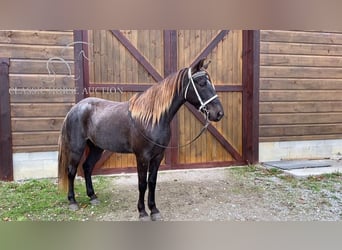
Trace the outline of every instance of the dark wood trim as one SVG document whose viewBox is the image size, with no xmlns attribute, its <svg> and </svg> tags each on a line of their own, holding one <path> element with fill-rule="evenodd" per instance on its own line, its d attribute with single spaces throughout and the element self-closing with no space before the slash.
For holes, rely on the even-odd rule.
<svg viewBox="0 0 342 250">
<path fill-rule="evenodd" d="M 173 30 L 165 30 L 163 34 L 164 38 L 164 76 L 166 77 L 174 72 L 176 72 L 178 68 L 177 47 L 177 31 Z M 177 113 L 171 123 L 171 128 L 172 134 L 170 142 L 170 147 L 175 147 L 178 145 L 179 137 L 179 117 Z M 165 156 L 165 160 L 166 164 L 170 165 L 171 169 L 178 161 L 179 155 L 178 157 L 179 152 L 177 148 L 166 149 Z"/>
<path fill-rule="evenodd" d="M 215 85 L 216 92 L 242 92 L 243 90 L 243 89 L 242 85 Z"/>
<path fill-rule="evenodd" d="M 244 165 L 244 162 L 242 161 L 224 161 L 220 162 L 211 162 L 197 163 L 193 163 L 179 164 L 174 166 L 173 168 L 176 169 L 194 169 L 207 168 L 224 167 L 233 166 L 237 166 Z"/>
<path fill-rule="evenodd" d="M 142 92 L 146 90 L 150 87 L 152 86 L 152 84 L 130 83 L 98 83 L 90 82 L 87 90 L 90 92 L 113 92 L 117 91 L 117 92 L 121 91 L 126 92 Z M 215 85 L 215 88 L 217 92 L 242 92 L 243 90 L 243 86 L 241 85 Z"/>
<path fill-rule="evenodd" d="M 87 92 L 83 91 L 89 87 L 89 64 L 88 60 L 84 57 L 82 53 L 88 58 L 89 58 L 88 53 L 88 32 L 85 30 L 75 30 L 74 33 L 74 42 L 83 42 L 81 43 L 75 43 L 74 46 L 74 56 L 75 78 L 76 78 L 75 83 L 76 90 L 75 101 L 76 103 L 88 96 Z"/>
<path fill-rule="evenodd" d="M 164 33 L 164 76 L 166 77 L 171 74 L 177 71 L 178 66 L 177 63 L 178 58 L 177 57 L 177 32 L 174 30 L 165 30 Z"/>
<path fill-rule="evenodd" d="M 190 65 L 191 67 L 195 65 L 200 59 L 205 58 L 210 54 L 213 49 L 217 47 L 218 43 L 220 42 L 228 35 L 229 31 L 230 30 L 223 30 L 219 32 L 213 39 L 205 48 L 196 58 Z"/>
<path fill-rule="evenodd" d="M 259 158 L 259 78 L 260 56 L 260 31 L 247 30 L 243 32 L 243 65 L 242 69 L 243 95 L 243 157 L 247 162 L 249 164 L 254 164 L 258 162 Z"/>
<path fill-rule="evenodd" d="M 146 90 L 150 87 L 152 86 L 152 84 L 130 83 L 124 84 L 126 83 L 95 83 L 91 82 L 89 85 L 88 91 L 91 92 L 108 92 L 118 90 L 116 91 L 131 92 L 142 92 Z M 112 87 L 112 91 L 111 89 Z"/>
<path fill-rule="evenodd" d="M 7 181 L 13 181 L 13 155 L 12 140 L 11 117 L 10 97 L 9 90 L 9 64 L 10 66 L 9 58 L 0 58 L 0 180 Z"/>
<path fill-rule="evenodd" d="M 160 165 L 160 166 L 159 170 L 163 171 L 164 170 L 185 169 L 193 169 L 210 168 L 223 167 L 227 167 L 240 166 L 245 164 L 245 162 L 241 161 L 242 162 L 236 161 L 225 161 L 223 162 L 215 162 L 201 163 L 181 164 L 173 165 L 172 168 L 168 165 Z M 132 173 L 137 173 L 136 165 L 131 167 L 121 168 L 102 168 L 94 169 L 93 174 L 96 175 L 107 175 L 111 174 Z"/>
<path fill-rule="evenodd" d="M 112 33 L 122 44 L 131 54 L 147 71 L 154 79 L 154 80 L 158 82 L 162 80 L 163 80 L 163 78 L 155 69 L 150 63 L 137 49 L 124 35 L 121 31 L 117 30 L 111 30 Z"/>
</svg>

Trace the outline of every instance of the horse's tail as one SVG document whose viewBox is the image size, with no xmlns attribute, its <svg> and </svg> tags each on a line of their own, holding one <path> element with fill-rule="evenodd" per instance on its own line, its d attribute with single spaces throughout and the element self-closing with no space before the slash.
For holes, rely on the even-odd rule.
<svg viewBox="0 0 342 250">
<path fill-rule="evenodd" d="M 63 123 L 60 135 L 58 144 L 59 144 L 58 165 L 58 186 L 60 190 L 65 192 L 67 191 L 68 181 L 68 167 L 70 159 L 70 154 L 69 145 L 66 128 L 66 121 L 66 117 Z"/>
</svg>

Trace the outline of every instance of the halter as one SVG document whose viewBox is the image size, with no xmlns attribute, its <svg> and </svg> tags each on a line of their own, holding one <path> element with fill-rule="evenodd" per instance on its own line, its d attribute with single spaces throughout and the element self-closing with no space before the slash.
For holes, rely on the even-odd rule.
<svg viewBox="0 0 342 250">
<path fill-rule="evenodd" d="M 193 79 L 195 79 L 199 77 L 207 75 L 205 71 L 200 71 L 192 75 L 191 72 L 191 68 L 189 68 L 188 71 L 188 75 L 189 81 L 185 90 L 184 97 L 185 101 L 187 99 L 187 95 L 190 84 L 191 83 L 193 87 L 199 102 L 200 102 L 201 105 L 198 110 L 201 111 L 203 110 L 206 111 L 206 105 L 218 97 L 218 95 L 217 94 L 208 99 L 207 101 L 203 102 L 203 101 L 197 89 Z M 211 84 L 211 83 L 208 79 L 207 81 Z"/>
<path fill-rule="evenodd" d="M 158 143 L 154 141 L 138 129 L 137 129 L 140 134 L 148 141 L 153 144 L 162 148 L 169 149 L 177 148 L 181 148 L 189 145 L 198 139 L 205 131 L 209 125 L 210 124 L 209 117 L 209 113 L 207 109 L 206 110 L 206 105 L 208 104 L 219 96 L 217 94 L 207 100 L 207 101 L 203 102 L 202 98 L 200 96 L 193 80 L 199 77 L 207 75 L 205 71 L 200 71 L 196 73 L 193 75 L 191 75 L 191 68 L 189 68 L 188 73 L 188 75 L 189 81 L 185 91 L 184 97 L 186 101 L 186 98 L 187 94 L 190 84 L 191 83 L 194 89 L 198 99 L 201 105 L 198 110 L 204 112 L 205 114 L 205 119 L 206 123 L 202 128 L 198 135 L 195 138 L 188 142 L 182 145 L 176 146 L 166 146 Z M 213 84 L 208 80 L 207 80 L 213 87 L 215 89 Z M 133 124 L 135 124 L 135 122 L 132 117 L 130 118 L 133 120 Z"/>
</svg>

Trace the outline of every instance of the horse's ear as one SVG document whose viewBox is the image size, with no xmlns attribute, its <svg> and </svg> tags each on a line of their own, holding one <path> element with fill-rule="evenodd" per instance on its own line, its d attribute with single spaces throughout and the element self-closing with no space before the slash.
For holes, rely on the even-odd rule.
<svg viewBox="0 0 342 250">
<path fill-rule="evenodd" d="M 192 74 L 193 74 L 199 71 L 203 68 L 204 64 L 204 62 L 206 59 L 207 58 L 203 58 L 201 59 L 193 66 L 192 66 L 191 70 L 192 68 Z"/>
<path fill-rule="evenodd" d="M 204 65 L 203 66 L 204 69 L 207 69 L 209 64 L 211 63 L 211 60 L 209 60 L 208 63 L 207 63 Z"/>
</svg>

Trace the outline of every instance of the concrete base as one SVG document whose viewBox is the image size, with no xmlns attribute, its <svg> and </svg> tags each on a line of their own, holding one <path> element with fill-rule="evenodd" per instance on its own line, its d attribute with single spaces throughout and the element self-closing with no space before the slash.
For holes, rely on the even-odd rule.
<svg viewBox="0 0 342 250">
<path fill-rule="evenodd" d="M 334 156 L 342 154 L 342 140 L 315 140 L 311 141 L 301 141 L 279 142 L 264 142 L 259 144 L 259 161 L 261 162 L 285 160 L 298 159 L 307 159 L 334 158 Z M 54 151 L 52 152 L 17 153 L 13 154 L 14 180 L 19 180 L 35 178 L 44 178 L 57 177 L 58 172 L 57 165 L 58 151 Z M 335 168 L 330 171 L 334 172 Z M 317 169 L 312 171 L 318 171 Z M 300 170 L 305 171 L 309 170 Z"/>
<path fill-rule="evenodd" d="M 331 158 L 335 155 L 342 154 L 342 142 L 341 138 L 336 140 L 323 140 L 301 141 L 272 142 L 265 142 L 259 143 L 259 162 L 276 161 L 282 160 L 305 159 L 310 159 Z"/>
<path fill-rule="evenodd" d="M 297 177 L 305 177 L 325 174 L 342 173 L 342 155 L 339 159 L 322 160 L 295 160 L 271 162 L 266 162 L 262 165 L 267 168 L 278 168 L 285 172 L 285 173 L 290 174 Z"/>
<path fill-rule="evenodd" d="M 57 150 L 52 152 L 45 152 L 23 153 L 17 153 L 13 154 L 13 168 L 14 180 L 34 179 L 39 178 L 44 178 L 57 177 L 58 171 L 57 166 L 58 166 L 57 162 L 58 154 Z"/>
</svg>

